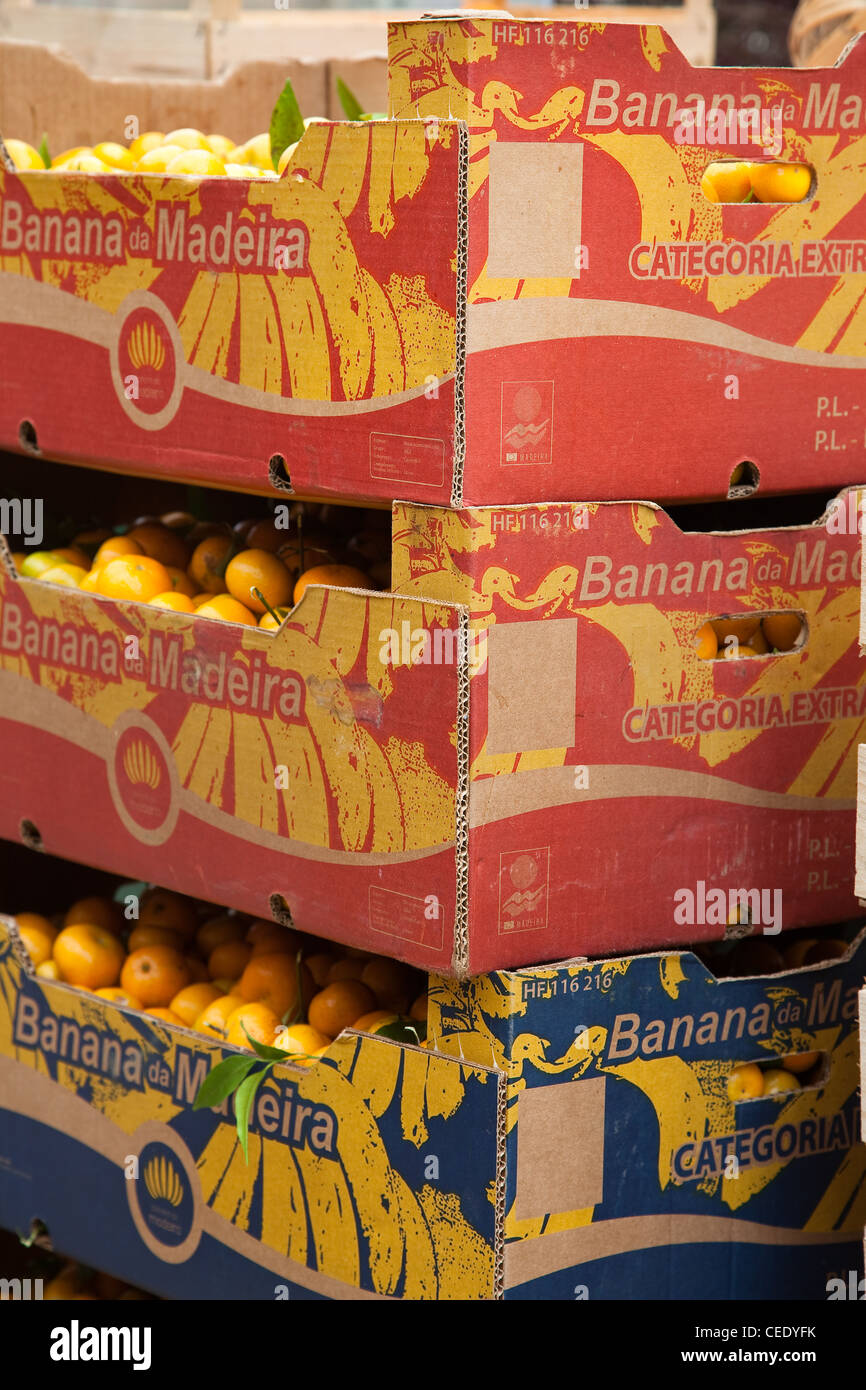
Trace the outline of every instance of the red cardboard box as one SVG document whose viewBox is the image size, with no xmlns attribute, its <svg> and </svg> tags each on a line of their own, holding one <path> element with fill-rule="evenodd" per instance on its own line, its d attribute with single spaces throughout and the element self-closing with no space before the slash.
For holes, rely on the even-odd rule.
<svg viewBox="0 0 866 1390">
<path fill-rule="evenodd" d="M 660 28 L 590 21 L 470 19 L 391 24 L 389 70 L 391 121 L 319 124 L 307 130 L 281 180 L 249 187 L 232 181 L 0 172 L 0 366 L 7 386 L 0 404 L 0 445 L 37 448 L 60 459 L 258 490 L 289 485 L 301 494 L 413 500 L 463 506 L 593 497 L 719 498 L 747 461 L 746 482 L 768 493 L 845 485 L 863 460 L 864 276 L 866 272 L 866 200 L 861 137 L 866 44 L 828 71 L 692 69 Z M 718 157 L 801 161 L 815 171 L 810 198 L 791 205 L 709 203 L 701 190 L 702 173 Z"/>
<path fill-rule="evenodd" d="M 661 510 L 644 502 L 454 510 L 399 504 L 393 510 L 392 595 L 311 587 L 276 634 L 108 599 L 2 573 L 0 577 L 0 836 L 39 842 L 50 852 L 265 915 L 288 911 L 299 928 L 458 976 L 579 954 L 596 955 L 720 937 L 748 921 L 767 932 L 846 919 L 857 910 L 850 870 L 855 826 L 856 752 L 866 721 L 866 674 L 858 652 L 859 571 L 858 492 L 850 490 L 812 526 L 725 533 L 684 532 Z M 700 660 L 694 637 L 708 619 L 791 610 L 803 616 L 806 638 L 794 651 L 729 660 Z"/>
</svg>

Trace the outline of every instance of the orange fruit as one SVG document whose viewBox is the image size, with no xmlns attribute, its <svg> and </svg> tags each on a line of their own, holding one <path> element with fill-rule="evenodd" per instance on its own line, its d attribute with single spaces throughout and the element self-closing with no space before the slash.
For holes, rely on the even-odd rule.
<svg viewBox="0 0 866 1390">
<path fill-rule="evenodd" d="M 249 925 L 244 939 L 252 946 L 254 955 L 261 954 L 287 953 L 294 956 L 303 946 L 302 938 L 297 932 L 276 922 L 265 919 L 256 919 Z"/>
<path fill-rule="evenodd" d="M 326 983 L 329 984 L 342 981 L 355 980 L 360 981 L 366 961 L 357 957 L 344 956 L 333 961 L 328 971 Z"/>
<path fill-rule="evenodd" d="M 376 1033 L 381 1027 L 400 1021 L 397 1013 L 382 1009 L 378 1009 L 360 1016 L 350 1026 L 358 1031 Z"/>
<path fill-rule="evenodd" d="M 791 969 L 800 969 L 804 964 L 806 954 L 817 944 L 816 938 L 801 938 L 786 945 L 783 952 L 785 965 Z"/>
<path fill-rule="evenodd" d="M 748 198 L 752 188 L 750 166 L 747 162 L 737 161 L 717 161 L 710 164 L 705 171 L 701 183 L 702 190 L 710 201 L 726 203 L 742 203 Z"/>
<path fill-rule="evenodd" d="M 720 651 L 720 659 L 732 661 L 746 659 L 757 656 L 764 654 L 755 647 L 747 643 L 738 643 L 735 641 Z"/>
<path fill-rule="evenodd" d="M 417 984 L 414 972 L 407 966 L 385 957 L 374 957 L 364 965 L 360 981 L 371 990 L 380 1009 L 392 1010 L 399 1014 L 405 1013 L 414 995 Z"/>
<path fill-rule="evenodd" d="M 42 573 L 39 577 L 41 582 L 56 584 L 70 588 L 78 588 L 87 576 L 87 571 L 80 567 L 67 564 L 61 564 L 52 567 Z"/>
<path fill-rule="evenodd" d="M 754 195 L 757 200 L 764 203 L 793 203 L 803 201 L 807 196 L 812 184 L 812 169 L 807 165 L 796 163 L 783 163 L 756 162 L 751 165 L 751 184 Z"/>
<path fill-rule="evenodd" d="M 774 648 L 780 651 L 788 651 L 794 648 L 800 640 L 803 629 L 803 622 L 797 613 L 773 613 L 765 616 L 762 622 L 762 631 L 770 649 Z"/>
<path fill-rule="evenodd" d="M 193 595 L 192 600 L 194 608 L 197 609 L 207 602 L 208 604 L 214 596 L 208 593 L 201 593 Z"/>
<path fill-rule="evenodd" d="M 121 987 L 141 1000 L 145 1008 L 168 1005 L 173 997 L 190 982 L 189 969 L 180 951 L 172 946 L 156 944 L 139 948 L 130 953 L 123 965 L 120 977 Z"/>
<path fill-rule="evenodd" d="M 323 564 L 305 570 L 294 585 L 293 602 L 296 606 L 309 585 L 326 585 L 332 587 L 369 589 L 369 582 L 366 574 L 355 567 L 338 564 Z"/>
<path fill-rule="evenodd" d="M 216 534 L 203 538 L 195 548 L 188 566 L 188 574 L 198 591 L 214 595 L 227 592 L 225 573 L 228 564 L 236 549 L 234 537 L 224 534 Z"/>
<path fill-rule="evenodd" d="M 103 542 L 113 539 L 113 533 L 108 528 L 100 527 L 95 527 L 79 531 L 73 538 L 72 544 L 92 556 Z"/>
<path fill-rule="evenodd" d="M 418 996 L 413 1003 L 409 1011 L 409 1018 L 414 1021 L 427 1022 L 428 1012 L 428 1000 L 426 992 Z"/>
<path fill-rule="evenodd" d="M 320 1053 L 331 1045 L 331 1039 L 308 1024 L 297 1023 L 290 1025 L 284 1025 L 279 1028 L 273 1044 L 288 1054 L 300 1065 L 311 1065 L 315 1054 Z"/>
<path fill-rule="evenodd" d="M 320 546 L 304 544 L 302 554 L 300 545 L 296 539 L 282 545 L 277 553 L 283 564 L 296 579 L 303 571 L 316 567 L 335 563 L 332 554 Z"/>
<path fill-rule="evenodd" d="M 62 979 L 68 983 L 92 990 L 117 984 L 124 961 L 125 954 L 121 943 L 113 933 L 101 927 L 80 923 L 62 928 L 54 943 L 53 955 Z"/>
<path fill-rule="evenodd" d="M 144 1012 L 148 1015 L 173 1024 L 183 1026 L 183 1021 L 171 1008 L 164 1006 L 154 1006 L 147 1008 Z"/>
<path fill-rule="evenodd" d="M 289 604 L 292 596 L 292 579 L 289 572 L 278 557 L 267 550 L 259 548 L 251 548 L 242 551 L 231 559 L 225 571 L 225 581 L 229 592 L 234 598 L 259 615 L 266 613 L 268 606 L 275 608 Z M 265 603 L 251 591 L 256 588 L 264 595 Z"/>
<path fill-rule="evenodd" d="M 101 544 L 96 551 L 93 562 L 94 568 L 100 567 L 112 560 L 121 557 L 140 555 L 144 553 L 137 543 L 124 536 L 113 536 Z"/>
<path fill-rule="evenodd" d="M 256 519 L 245 531 L 243 538 L 247 547 L 274 553 L 288 540 L 288 533 L 286 529 L 277 528 L 272 518 Z"/>
<path fill-rule="evenodd" d="M 716 657 L 718 650 L 718 639 L 712 623 L 706 622 L 696 633 L 692 644 L 699 659 L 704 660 L 711 660 Z"/>
<path fill-rule="evenodd" d="M 197 947 L 204 957 L 208 958 L 216 947 L 226 941 L 243 940 L 246 931 L 244 919 L 223 914 L 209 918 L 198 927 L 195 939 Z"/>
<path fill-rule="evenodd" d="M 192 900 L 171 890 L 153 887 L 146 890 L 141 899 L 139 907 L 139 925 L 149 925 L 169 927 L 179 935 L 184 942 L 192 942 L 198 927 L 198 916 Z"/>
<path fill-rule="evenodd" d="M 35 969 L 52 958 L 53 945 L 59 933 L 49 920 L 40 914 L 25 912 L 17 915 L 16 920 L 19 934 Z"/>
<path fill-rule="evenodd" d="M 330 953 L 324 952 L 317 952 L 304 958 L 304 962 L 315 985 L 321 990 L 328 982 L 328 973 L 335 958 Z"/>
<path fill-rule="evenodd" d="M 124 923 L 123 911 L 120 904 L 107 897 L 101 896 L 93 896 L 80 899 L 73 903 L 65 914 L 63 921 L 64 927 L 81 923 L 101 927 L 118 935 L 123 929 Z"/>
<path fill-rule="evenodd" d="M 309 1005 L 308 1020 L 311 1025 L 334 1039 L 345 1028 L 352 1026 L 354 1020 L 375 1010 L 376 1000 L 371 990 L 359 980 L 344 979 L 329 984 L 312 998 Z"/>
<path fill-rule="evenodd" d="M 259 620 L 258 625 L 260 629 L 275 631 L 280 627 L 291 610 L 287 607 L 281 606 L 275 609 L 275 616 L 266 611 Z"/>
<path fill-rule="evenodd" d="M 171 580 L 171 592 L 183 595 L 191 599 L 195 597 L 196 591 L 195 587 L 184 569 L 171 566 L 165 566 Z"/>
<path fill-rule="evenodd" d="M 170 946 L 180 950 L 184 943 L 180 934 L 168 927 L 143 924 L 138 924 L 129 935 L 127 946 L 129 953 L 147 946 L 161 945 Z"/>
<path fill-rule="evenodd" d="M 281 1025 L 280 1018 L 271 1008 L 260 1002 L 249 1002 L 239 1005 L 228 1017 L 226 1028 L 226 1043 L 249 1050 L 250 1046 L 247 1032 L 255 1041 L 271 1046 L 275 1045 L 275 1040 Z"/>
<path fill-rule="evenodd" d="M 196 1021 L 209 1005 L 221 997 L 221 991 L 212 983 L 199 982 L 186 985 L 171 999 L 169 1007 L 181 1020 L 187 1026 L 192 1027 Z"/>
<path fill-rule="evenodd" d="M 170 578 L 164 566 L 150 557 L 129 555 L 116 558 L 101 566 L 96 591 L 104 596 L 120 600 L 146 602 L 157 595 L 171 589 Z"/>
<path fill-rule="evenodd" d="M 218 944 L 208 957 L 207 964 L 210 979 L 223 978 L 237 979 L 242 973 L 252 955 L 252 948 L 247 942 L 230 939 Z"/>
<path fill-rule="evenodd" d="M 149 601 L 152 605 L 176 612 L 193 613 L 197 610 L 188 595 L 177 592 L 169 592 L 157 595 Z"/>
<path fill-rule="evenodd" d="M 114 986 L 95 989 L 94 994 L 109 1001 L 139 1010 L 143 1008 L 141 1001 L 122 988 Z"/>
<path fill-rule="evenodd" d="M 175 568 L 184 571 L 190 559 L 187 547 L 181 535 L 160 523 L 133 526 L 127 533 L 127 538 L 136 542 L 140 547 L 143 554 L 160 562 L 163 566 Z"/>
<path fill-rule="evenodd" d="M 86 572 L 91 568 L 91 560 L 86 551 L 76 545 L 68 547 L 57 548 L 51 553 L 59 559 L 61 563 L 81 568 Z"/>
<path fill-rule="evenodd" d="M 800 1090 L 800 1084 L 795 1075 L 788 1069 L 780 1068 L 778 1069 L 770 1069 L 764 1072 L 764 1095 L 773 1095 Z"/>
<path fill-rule="evenodd" d="M 253 955 L 241 974 L 237 987 L 238 993 L 244 1001 L 265 1003 L 280 1017 L 299 1011 L 314 992 L 311 978 L 305 965 L 296 961 L 291 955 L 281 953 Z M 299 1001 L 299 983 L 301 997 Z"/>
<path fill-rule="evenodd" d="M 192 983 L 210 983 L 210 977 L 208 972 L 206 963 L 200 957 L 187 953 L 184 958 L 190 973 L 190 978 Z"/>
<path fill-rule="evenodd" d="M 136 163 L 149 151 L 162 145 L 165 141 L 165 134 L 155 131 L 148 131 L 141 134 L 130 143 L 129 154 Z"/>
<path fill-rule="evenodd" d="M 228 993 L 219 997 L 210 1003 L 195 1020 L 192 1026 L 197 1031 L 204 1033 L 221 1041 L 225 1041 L 227 1030 L 227 1019 L 241 1006 L 238 998 Z"/>
<path fill-rule="evenodd" d="M 196 609 L 198 616 L 239 624 L 256 626 L 255 618 L 247 607 L 228 594 L 217 594 Z"/>
<path fill-rule="evenodd" d="M 236 994 L 237 981 L 222 977 L 218 977 L 211 982 L 220 989 L 221 994 L 227 994 L 235 995 L 237 1002 L 241 1002 L 239 998 Z"/>
<path fill-rule="evenodd" d="M 819 939 L 813 943 L 804 954 L 803 965 L 811 965 L 841 958 L 846 955 L 849 949 L 848 943 L 840 939 Z"/>
<path fill-rule="evenodd" d="M 764 1093 L 764 1074 L 755 1063 L 735 1066 L 729 1074 L 727 1081 L 727 1093 L 730 1100 L 739 1101 L 759 1097 Z"/>
<path fill-rule="evenodd" d="M 79 589 L 84 592 L 91 593 L 99 593 L 98 585 L 101 572 L 101 568 L 95 568 L 90 570 L 80 584 Z"/>
<path fill-rule="evenodd" d="M 53 958 L 44 961 L 36 967 L 36 975 L 41 978 L 56 981 L 60 979 L 60 975 L 56 963 Z"/>
<path fill-rule="evenodd" d="M 796 1074 L 809 1071 L 820 1061 L 821 1053 L 813 1051 L 791 1054 L 781 1059 L 783 1068 Z"/>
<path fill-rule="evenodd" d="M 761 620 L 759 616 L 742 616 L 714 620 L 712 624 L 718 640 L 718 645 L 721 650 L 725 644 L 725 638 L 732 636 L 736 638 L 739 643 L 749 643 L 759 627 Z"/>
</svg>

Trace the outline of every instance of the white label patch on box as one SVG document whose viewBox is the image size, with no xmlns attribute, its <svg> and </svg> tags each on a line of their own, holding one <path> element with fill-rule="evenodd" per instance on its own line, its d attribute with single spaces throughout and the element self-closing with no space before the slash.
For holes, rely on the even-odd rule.
<svg viewBox="0 0 866 1390">
<path fill-rule="evenodd" d="M 515 279 L 549 278 L 578 279 L 578 249 L 582 243 L 582 211 L 583 145 L 579 143 L 533 143 L 493 141 L 489 151 L 488 276 Z"/>
</svg>

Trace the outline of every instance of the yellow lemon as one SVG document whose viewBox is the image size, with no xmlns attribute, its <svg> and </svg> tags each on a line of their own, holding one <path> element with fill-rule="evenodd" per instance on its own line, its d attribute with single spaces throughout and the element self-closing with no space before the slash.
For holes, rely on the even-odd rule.
<svg viewBox="0 0 866 1390">
<path fill-rule="evenodd" d="M 168 163 L 176 156 L 183 153 L 183 147 L 177 144 L 171 144 L 165 143 L 150 150 L 138 160 L 138 172 L 155 173 L 165 173 Z"/>
<path fill-rule="evenodd" d="M 31 145 L 26 142 L 15 139 L 8 139 L 4 141 L 6 149 L 14 165 L 17 170 L 43 170 L 45 165 L 38 151 Z"/>
<path fill-rule="evenodd" d="M 224 159 L 235 147 L 235 142 L 228 137 L 217 133 L 205 135 L 207 147 L 215 154 Z"/>
<path fill-rule="evenodd" d="M 129 150 L 123 145 L 117 142 L 106 141 L 100 143 L 93 147 L 93 155 L 101 159 L 110 167 L 130 171 L 134 169 L 135 161 Z"/>
<path fill-rule="evenodd" d="M 208 144 L 204 135 L 198 129 L 186 127 L 188 128 L 178 128 L 166 134 L 165 139 L 166 144 L 176 144 L 187 150 L 199 149 L 208 150 Z"/>
<path fill-rule="evenodd" d="M 149 131 L 141 134 L 133 141 L 129 148 L 129 154 L 136 163 L 147 153 L 165 143 L 165 134 L 157 131 Z"/>
<path fill-rule="evenodd" d="M 191 149 L 183 151 L 172 158 L 167 165 L 166 172 L 170 175 L 182 174 L 201 177 L 208 176 L 223 176 L 225 172 L 224 162 L 218 156 L 207 150 L 201 149 Z"/>
<path fill-rule="evenodd" d="M 97 156 L 89 152 L 83 152 L 74 156 L 60 165 L 55 166 L 57 172 L 77 172 L 89 174 L 103 174 L 112 172 L 110 166 Z"/>
<path fill-rule="evenodd" d="M 273 164 L 270 145 L 270 136 L 268 132 L 263 132 L 249 140 L 243 145 L 236 147 L 233 152 L 233 162 L 245 164 L 251 164 L 263 170 L 273 170 Z"/>
</svg>

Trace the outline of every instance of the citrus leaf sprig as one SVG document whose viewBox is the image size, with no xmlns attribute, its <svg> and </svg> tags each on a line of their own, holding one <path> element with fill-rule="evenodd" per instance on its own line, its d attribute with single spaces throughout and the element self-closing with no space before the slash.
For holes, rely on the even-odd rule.
<svg viewBox="0 0 866 1390">
<path fill-rule="evenodd" d="M 273 167 L 277 169 L 280 157 L 288 146 L 297 143 L 304 133 L 304 121 L 291 82 L 287 80 L 272 112 L 269 129 L 270 150 Z"/>
<path fill-rule="evenodd" d="M 231 1095 L 235 1094 L 235 1109 L 236 1129 L 245 1161 L 249 1162 L 248 1151 L 249 1123 L 255 1096 L 260 1086 L 276 1064 L 306 1059 L 313 1060 L 310 1054 L 298 1052 L 294 1053 L 258 1042 L 250 1036 L 246 1026 L 241 1026 L 255 1057 L 231 1056 L 216 1064 L 204 1079 L 194 1099 L 193 1110 L 218 1107 Z M 299 951 L 296 957 L 297 1001 L 295 1007 L 287 1012 L 281 1021 L 288 1026 L 303 1020 L 303 1008 L 300 969 L 303 951 Z M 257 1067 L 257 1057 L 263 1065 Z"/>
<path fill-rule="evenodd" d="M 47 139 L 47 134 L 43 133 L 42 139 L 39 148 L 39 154 L 46 169 L 50 169 L 51 165 L 51 156 L 49 150 Z"/>
<path fill-rule="evenodd" d="M 336 82 L 337 93 L 346 118 L 350 121 L 369 121 L 379 119 L 385 119 L 384 113 L 363 111 L 358 100 L 341 78 L 337 77 Z"/>
</svg>

